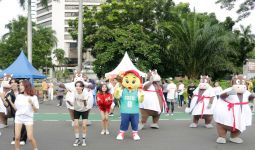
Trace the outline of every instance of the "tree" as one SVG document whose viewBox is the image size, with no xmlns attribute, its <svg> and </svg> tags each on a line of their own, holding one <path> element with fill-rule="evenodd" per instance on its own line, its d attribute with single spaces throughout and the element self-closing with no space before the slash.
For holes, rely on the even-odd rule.
<svg viewBox="0 0 255 150">
<path fill-rule="evenodd" d="M 238 21 L 241 20 L 246 17 L 250 15 L 254 8 L 255 4 L 255 0 L 243 0 L 239 7 L 239 9 L 237 11 L 238 15 L 239 13 Z M 229 10 L 233 9 L 235 5 L 235 3 L 238 1 L 234 0 L 217 0 L 216 3 L 220 3 L 221 4 L 221 8 L 225 8 Z"/>
<path fill-rule="evenodd" d="M 31 11 L 31 0 L 27 0 L 28 11 L 27 18 L 28 16 L 27 23 L 27 43 L 28 59 L 31 64 L 32 62 L 32 26 Z M 48 5 L 48 0 L 40 0 L 40 2 L 43 6 L 47 7 Z M 23 7 L 25 7 L 26 0 L 19 0 L 20 5 Z"/>
<path fill-rule="evenodd" d="M 19 54 L 21 49 L 22 50 L 27 49 L 27 39 L 26 41 L 27 35 L 27 30 L 26 26 L 27 22 L 27 18 L 19 16 L 17 20 L 14 20 L 7 24 L 6 27 L 9 31 L 6 35 L 4 35 L 0 43 L 0 57 L 6 59 L 0 59 L 0 68 L 4 68 L 10 65 L 16 58 Z M 56 37 L 54 36 L 54 32 L 52 29 L 48 28 L 39 27 L 35 28 L 35 24 L 33 23 L 34 28 L 33 29 L 33 49 L 34 53 L 33 55 L 34 61 L 33 65 L 37 68 L 41 68 L 47 66 L 51 66 L 51 50 L 56 43 L 57 41 Z M 27 53 L 26 50 L 25 53 Z"/>
<path fill-rule="evenodd" d="M 53 51 L 54 56 L 57 60 L 58 61 L 58 65 L 61 66 L 65 64 L 66 64 L 67 61 L 65 57 L 64 58 L 65 54 L 65 51 L 62 49 L 58 49 L 60 48 L 56 49 Z"/>
<path fill-rule="evenodd" d="M 228 44 L 233 40 L 230 32 L 225 30 L 224 27 L 218 24 L 211 24 L 209 20 L 200 21 L 196 14 L 191 15 L 184 19 L 180 18 L 182 20 L 179 22 L 168 22 L 162 25 L 162 27 L 169 31 L 172 38 L 168 46 L 168 52 L 169 60 L 173 60 L 178 67 L 183 71 L 182 74 L 187 75 L 189 78 L 194 79 L 198 78 L 200 75 L 205 74 L 209 75 L 214 76 L 218 74 L 222 71 L 227 72 L 231 72 L 235 71 L 233 63 L 230 61 L 229 56 L 235 54 L 236 50 Z"/>
</svg>

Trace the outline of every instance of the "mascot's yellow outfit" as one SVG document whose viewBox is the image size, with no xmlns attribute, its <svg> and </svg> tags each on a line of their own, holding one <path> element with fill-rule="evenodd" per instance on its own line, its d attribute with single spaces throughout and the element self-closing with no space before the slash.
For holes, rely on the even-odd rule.
<svg viewBox="0 0 255 150">
<path fill-rule="evenodd" d="M 134 70 L 129 70 L 124 73 L 122 80 L 122 87 L 116 88 L 115 92 L 114 93 L 115 98 L 120 99 L 120 106 L 121 118 L 120 131 L 117 137 L 115 138 L 118 140 L 123 140 L 124 138 L 124 134 L 128 129 L 129 125 L 129 121 L 131 123 L 132 131 L 132 135 L 134 140 L 140 140 L 140 138 L 138 134 L 139 112 L 139 102 L 142 102 L 144 98 L 143 94 L 139 88 L 141 84 L 141 81 L 139 73 Z"/>
</svg>

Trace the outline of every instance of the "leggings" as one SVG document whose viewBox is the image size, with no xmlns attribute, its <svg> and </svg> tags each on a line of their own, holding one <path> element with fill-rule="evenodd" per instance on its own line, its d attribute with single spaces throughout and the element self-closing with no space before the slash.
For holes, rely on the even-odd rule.
<svg viewBox="0 0 255 150">
<path fill-rule="evenodd" d="M 167 106 L 168 108 L 167 113 L 169 113 L 170 107 L 170 103 L 171 105 L 171 113 L 175 112 L 174 111 L 174 102 L 168 102 L 167 100 Z"/>
</svg>

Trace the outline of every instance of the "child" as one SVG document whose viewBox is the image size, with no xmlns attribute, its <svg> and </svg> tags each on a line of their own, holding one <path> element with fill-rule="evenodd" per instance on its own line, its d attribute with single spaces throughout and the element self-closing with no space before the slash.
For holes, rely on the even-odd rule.
<svg viewBox="0 0 255 150">
<path fill-rule="evenodd" d="M 109 127 L 109 122 L 108 117 L 109 119 L 109 114 L 113 100 L 112 94 L 109 91 L 109 89 L 106 84 L 102 84 L 99 88 L 99 93 L 97 95 L 97 104 L 101 114 L 102 120 L 102 129 L 101 133 L 102 135 L 104 134 L 108 135 L 109 134 L 108 125 Z"/>
</svg>

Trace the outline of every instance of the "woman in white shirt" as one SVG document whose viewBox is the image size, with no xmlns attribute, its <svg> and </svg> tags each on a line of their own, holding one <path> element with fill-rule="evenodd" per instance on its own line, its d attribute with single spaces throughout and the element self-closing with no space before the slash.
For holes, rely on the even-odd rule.
<svg viewBox="0 0 255 150">
<path fill-rule="evenodd" d="M 14 107 L 16 111 L 15 116 L 15 148 L 16 150 L 20 150 L 20 137 L 22 125 L 23 124 L 25 125 L 27 132 L 28 139 L 31 144 L 32 144 L 33 150 L 37 150 L 37 144 L 35 139 L 33 135 L 33 128 L 34 112 L 37 112 L 39 108 L 39 105 L 37 96 L 36 96 L 31 84 L 28 80 L 24 80 L 19 84 L 20 92 L 22 94 L 18 94 L 17 96 L 13 107 Z"/>
</svg>

